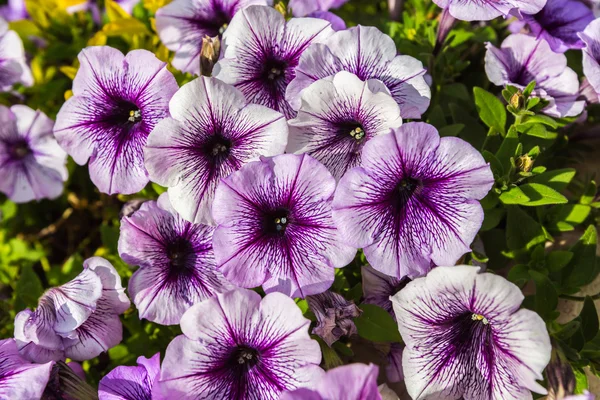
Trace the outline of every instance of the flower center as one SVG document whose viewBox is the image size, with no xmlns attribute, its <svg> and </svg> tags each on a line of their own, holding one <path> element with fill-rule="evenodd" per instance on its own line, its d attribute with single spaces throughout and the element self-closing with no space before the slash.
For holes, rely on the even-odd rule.
<svg viewBox="0 0 600 400">
<path fill-rule="evenodd" d="M 350 136 L 356 140 L 356 141 L 360 141 L 361 140 L 365 137 L 365 133 L 364 129 L 360 126 L 357 127 L 350 131 Z"/>
<path fill-rule="evenodd" d="M 19 160 L 21 160 L 27 156 L 32 153 L 32 152 L 27 143 L 28 142 L 22 141 L 20 141 L 8 146 L 8 151 L 12 158 Z"/>
<path fill-rule="evenodd" d="M 129 116 L 128 121 L 132 123 L 136 123 L 141 121 L 142 119 L 142 115 L 140 110 L 138 109 L 134 109 L 136 110 L 130 110 L 129 112 Z"/>
<path fill-rule="evenodd" d="M 174 277 L 178 277 L 182 274 L 187 273 L 190 268 L 190 266 L 194 264 L 195 253 L 192 245 L 189 240 L 179 237 L 169 243 L 166 250 L 167 256 L 170 262 L 170 271 Z"/>
<path fill-rule="evenodd" d="M 234 370 L 240 374 L 244 373 L 248 371 L 258 364 L 260 356 L 258 351 L 256 349 L 243 345 L 238 345 L 234 350 L 231 355 L 229 361 L 229 367 Z"/>
<path fill-rule="evenodd" d="M 285 77 L 285 73 L 287 66 L 285 62 L 278 60 L 268 60 L 265 64 L 264 70 L 263 74 L 265 79 L 271 82 L 275 82 Z"/>
<path fill-rule="evenodd" d="M 229 155 L 232 145 L 232 141 L 220 134 L 213 134 L 203 145 L 205 155 L 211 158 L 215 161 L 221 161 L 225 159 Z"/>
<path fill-rule="evenodd" d="M 408 203 L 414 194 L 420 190 L 422 186 L 422 181 L 408 177 L 404 177 L 398 184 L 394 192 L 393 197 L 393 203 L 397 210 L 403 209 Z"/>
<path fill-rule="evenodd" d="M 289 212 L 287 209 L 280 208 L 265 214 L 263 222 L 263 226 L 267 234 L 279 236 L 284 234 L 286 230 L 290 223 Z"/>
<path fill-rule="evenodd" d="M 488 319 L 484 316 L 480 314 L 473 313 L 471 317 L 472 320 L 475 321 L 482 321 L 480 322 L 484 325 L 488 325 L 489 323 Z"/>
<path fill-rule="evenodd" d="M 218 33 L 219 31 L 219 35 L 223 35 L 223 34 L 228 27 L 228 23 L 225 23 L 219 28 Z"/>
</svg>

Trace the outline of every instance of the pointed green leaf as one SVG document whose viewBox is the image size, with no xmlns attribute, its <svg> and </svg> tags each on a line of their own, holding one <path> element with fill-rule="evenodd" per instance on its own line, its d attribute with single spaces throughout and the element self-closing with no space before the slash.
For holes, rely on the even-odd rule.
<svg viewBox="0 0 600 400">
<path fill-rule="evenodd" d="M 583 308 L 579 316 L 581 323 L 582 332 L 584 337 L 586 341 L 590 341 L 598 334 L 600 327 L 598 315 L 594 302 L 591 297 L 587 296 L 585 299 Z"/>
<path fill-rule="evenodd" d="M 557 191 L 563 191 L 567 187 L 574 177 L 576 173 L 575 169 L 568 168 L 564 169 L 561 169 L 549 171 L 536 176 L 531 179 L 531 182 L 542 184 L 548 186 Z"/>
<path fill-rule="evenodd" d="M 401 338 L 398 329 L 397 325 L 392 316 L 385 310 L 377 306 L 369 304 L 363 304 L 358 307 L 364 311 L 360 316 L 354 319 L 355 324 L 357 328 L 359 336 L 371 341 L 378 342 L 401 342 Z"/>
<path fill-rule="evenodd" d="M 507 118 L 505 106 L 497 97 L 481 88 L 477 87 L 474 87 L 473 91 L 478 112 L 481 119 L 487 126 L 503 134 L 506 132 L 505 127 Z"/>
<path fill-rule="evenodd" d="M 511 250 L 529 250 L 535 246 L 546 241 L 546 235 L 541 225 L 525 212 L 517 206 L 507 206 L 507 219 L 506 236 L 508 248 Z"/>
<path fill-rule="evenodd" d="M 534 282 L 536 287 L 535 302 L 535 308 L 537 313 L 545 319 L 552 315 L 558 304 L 558 292 L 547 276 L 539 272 L 530 269 L 529 273 Z"/>
<path fill-rule="evenodd" d="M 589 283 L 594 280 L 598 271 L 596 267 L 597 230 L 594 225 L 590 225 L 575 245 L 570 249 L 574 254 L 573 258 L 569 265 L 565 270 L 566 278 L 562 284 L 566 287 L 575 287 L 577 288 Z"/>
</svg>

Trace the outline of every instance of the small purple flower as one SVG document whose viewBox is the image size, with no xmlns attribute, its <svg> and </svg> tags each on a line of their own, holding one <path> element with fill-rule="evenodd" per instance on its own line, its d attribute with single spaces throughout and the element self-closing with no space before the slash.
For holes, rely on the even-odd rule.
<svg viewBox="0 0 600 400">
<path fill-rule="evenodd" d="M 546 4 L 546 0 L 433 0 L 438 6 L 445 9 L 449 9 L 451 15 L 457 19 L 467 21 L 485 21 L 493 19 L 500 16 L 507 17 L 510 13 L 515 11 L 530 14 L 537 14 Z"/>
<path fill-rule="evenodd" d="M 175 52 L 175 56 L 172 62 L 174 67 L 184 72 L 198 75 L 200 71 L 199 57 L 202 47 L 202 39 L 207 36 L 214 37 L 222 35 L 235 14 L 240 10 L 252 5 L 266 6 L 273 1 L 261 0 L 176 0 L 159 9 L 156 14 L 156 27 L 161 40 L 167 48 Z"/>
<path fill-rule="evenodd" d="M 19 354 L 15 340 L 11 338 L 9 339 L 0 340 L 0 399 L 40 399 L 50 377 L 50 373 L 54 363 L 50 362 L 39 364 L 35 364 L 28 361 Z"/>
<path fill-rule="evenodd" d="M 588 25 L 584 32 L 579 34 L 584 44 L 583 53 L 583 67 L 584 73 L 589 83 L 594 89 L 596 93 L 600 96 L 600 19 L 597 19 Z"/>
<path fill-rule="evenodd" d="M 423 123 L 408 123 L 387 134 L 371 139 L 362 150 L 362 166 L 348 171 L 340 181 L 333 202 L 333 216 L 345 243 L 364 249 L 364 254 L 373 268 L 387 275 L 400 279 L 406 276 L 411 278 L 423 275 L 431 268 L 432 263 L 438 265 L 452 265 L 465 253 L 470 251 L 470 245 L 483 222 L 483 210 L 478 201 L 486 195 L 494 183 L 492 172 L 479 152 L 468 143 L 458 138 L 448 137 L 441 138 L 433 126 Z"/>
<path fill-rule="evenodd" d="M 52 134 L 54 122 L 40 111 L 35 111 L 24 105 L 15 105 L 9 108 L 0 105 L 0 123 L 3 127 L 0 131 L 0 191 L 8 196 L 12 201 L 20 203 L 47 198 L 52 199 L 57 198 L 63 191 L 63 183 L 68 177 L 66 166 L 66 153 L 60 148 Z"/>
<path fill-rule="evenodd" d="M 167 64 L 160 61 L 147 50 L 134 50 L 124 56 L 119 50 L 106 46 L 84 48 L 78 56 L 81 65 L 73 83 L 74 96 L 67 100 L 58 114 L 54 132 L 59 143 L 79 165 L 83 165 L 89 160 L 89 169 L 91 180 L 103 193 L 112 194 L 116 193 L 131 194 L 142 190 L 149 180 L 143 161 L 143 151 L 148 135 L 160 120 L 169 116 L 167 103 L 178 88 L 175 78 L 166 68 Z"/>
<path fill-rule="evenodd" d="M 522 14 L 523 21 L 530 27 L 531 33 L 539 39 L 546 40 L 554 52 L 563 53 L 570 49 L 582 49 L 583 43 L 578 36 L 594 18 L 593 12 L 584 4 L 579 0 L 547 0 L 546 6 L 538 13 L 534 15 Z"/>
<path fill-rule="evenodd" d="M 535 381 L 543 379 L 542 372 L 550 360 L 551 348 L 550 339 L 544 322 L 534 311 L 519 309 L 524 297 L 519 288 L 502 277 L 488 273 L 479 273 L 479 268 L 471 266 L 436 267 L 426 277 L 414 280 L 392 298 L 400 332 L 406 345 L 403 355 L 404 382 L 412 399 L 441 398 L 463 398 L 467 400 L 489 400 L 494 399 L 513 400 L 531 398 L 530 390 L 546 395 L 546 390 Z"/>
<path fill-rule="evenodd" d="M 353 319 L 359 316 L 362 312 L 352 301 L 348 301 L 340 294 L 327 290 L 325 292 L 307 297 L 307 301 L 310 308 L 317 318 L 317 324 L 312 333 L 322 338 L 326 344 L 330 347 L 343 336 L 351 336 L 358 333 L 357 329 L 353 321 Z"/>
<path fill-rule="evenodd" d="M 215 77 L 235 86 L 245 95 L 249 102 L 267 106 L 284 114 L 288 119 L 294 117 L 295 113 L 284 97 L 289 82 L 297 75 L 295 70 L 301 55 L 310 44 L 322 41 L 333 33 L 330 23 L 322 19 L 308 18 L 294 18 L 286 22 L 283 16 L 273 8 L 260 6 L 252 6 L 237 12 L 223 36 L 222 58 L 215 66 Z"/>
<path fill-rule="evenodd" d="M 23 44 L 17 33 L 8 29 L 8 23 L 2 18 L 0 18 L 0 92 L 5 92 L 11 90 L 14 84 L 20 83 L 26 86 L 30 86 L 34 83 L 30 68 L 27 64 Z"/>
<path fill-rule="evenodd" d="M 376 305 L 384 309 L 394 316 L 392 305 L 390 298 L 406 286 L 410 280 L 406 277 L 399 279 L 384 274 L 374 269 L 368 265 L 364 265 L 361 270 L 363 294 L 364 298 L 363 303 Z"/>
<path fill-rule="evenodd" d="M 172 207 L 167 193 L 163 193 L 158 200 L 145 202 L 138 211 L 122 219 L 119 243 L 119 255 L 128 264 L 141 266 L 130 279 L 128 290 L 139 312 L 139 317 L 164 325 L 172 325 L 179 324 L 182 314 L 191 306 L 215 294 L 227 291 L 234 288 L 216 269 L 212 246 L 213 227 L 191 223 L 182 219 Z"/>
<path fill-rule="evenodd" d="M 533 94 L 549 101 L 549 105 L 543 110 L 544 113 L 553 117 L 566 117 L 579 115 L 583 110 L 586 101 L 577 100 L 579 91 L 579 82 L 576 72 L 567 66 L 567 59 L 565 55 L 554 53 L 546 41 L 522 34 L 514 34 L 507 37 L 498 49 L 488 42 L 485 60 L 485 70 L 490 81 L 498 86 L 511 85 L 521 88 L 525 87 L 532 81 L 536 80 L 536 88 Z"/>
<path fill-rule="evenodd" d="M 193 306 L 185 313 L 181 321 L 182 335 L 175 338 L 168 346 L 162 365 L 160 379 L 156 384 L 158 393 L 166 398 L 187 399 L 209 398 L 213 399 L 262 400 L 277 400 L 281 392 L 312 384 L 323 373 L 319 365 L 321 358 L 320 348 L 317 342 L 310 339 L 308 332 L 310 321 L 304 318 L 292 299 L 279 293 L 270 293 L 262 301 L 260 295 L 250 290 L 239 289 L 224 294 L 220 294 Z"/>
<path fill-rule="evenodd" d="M 38 308 L 34 311 L 26 309 L 16 315 L 14 336 L 20 352 L 24 357 L 32 361 L 41 363 L 53 360 L 61 360 L 67 357 L 79 361 L 91 359 L 119 343 L 122 338 L 122 327 L 119 317 L 131 304 L 125 294 L 118 273 L 108 261 L 100 257 L 91 257 L 84 262 L 84 270 L 73 280 L 61 286 L 50 289 L 40 298 Z"/>
<path fill-rule="evenodd" d="M 271 156 L 283 153 L 287 144 L 288 129 L 285 117 L 280 113 L 260 105 L 249 104 L 239 90 L 214 78 L 200 77 L 182 87 L 173 97 L 169 105 L 171 117 L 160 122 L 149 136 L 145 152 L 145 163 L 152 181 L 169 188 L 169 195 L 174 208 L 188 221 L 214 225 L 211 211 L 215 190 L 220 181 L 249 161 L 257 160 L 261 156 Z"/>
<path fill-rule="evenodd" d="M 345 4 L 349 0 L 290 0 L 288 5 L 292 12 L 295 17 L 303 17 L 308 16 L 312 13 L 322 11 L 327 11 L 338 8 Z"/>
<path fill-rule="evenodd" d="M 356 363 L 338 367 L 326 372 L 322 378 L 310 389 L 303 388 L 288 392 L 286 392 L 281 396 L 280 400 L 330 400 L 334 399 L 353 400 L 380 400 L 382 399 L 377 386 L 378 367 L 372 363 L 368 365 Z"/>
<path fill-rule="evenodd" d="M 402 123 L 400 109 L 386 87 L 381 81 L 373 79 L 363 81 L 355 75 L 342 71 L 333 76 L 318 80 L 302 92 L 302 104 L 295 119 L 289 121 L 290 135 L 287 152 L 298 154 L 307 153 L 325 165 L 338 181 L 347 170 L 360 164 L 360 152 L 366 142 L 377 135 L 387 133 L 393 128 L 398 128 Z"/>
<path fill-rule="evenodd" d="M 334 269 L 346 266 L 355 257 L 356 249 L 342 244 L 331 214 L 331 203 L 335 188 L 335 180 L 323 165 L 309 156 L 287 154 L 249 163 L 223 180 L 216 190 L 215 203 L 220 206 L 213 208 L 213 216 L 218 225 L 214 234 L 214 249 L 218 267 L 228 280 L 239 286 L 250 288 L 261 285 L 267 293 L 277 291 L 293 297 L 303 297 L 324 292 L 334 281 Z"/>
<path fill-rule="evenodd" d="M 314 43 L 301 55 L 295 77 L 290 83 L 286 92 L 286 98 L 295 111 L 302 106 L 302 93 L 315 81 L 335 74 L 341 71 L 347 71 L 356 75 L 362 80 L 377 79 L 384 83 L 399 106 L 402 118 L 419 118 L 427 109 L 430 103 L 431 91 L 424 78 L 426 72 L 421 62 L 414 58 L 409 56 L 398 55 L 395 43 L 390 37 L 373 27 L 359 26 L 335 33 L 321 43 Z"/>
<path fill-rule="evenodd" d="M 160 352 L 149 359 L 142 356 L 138 357 L 137 362 L 138 366 L 120 366 L 115 368 L 102 378 L 99 383 L 99 389 L 98 394 L 99 400 L 143 400 L 152 398 L 152 391 L 155 383 L 160 374 Z"/>
<path fill-rule="evenodd" d="M 394 343 L 390 346 L 390 350 L 387 356 L 387 361 L 388 363 L 385 369 L 387 379 L 391 382 L 399 382 L 404 380 L 404 376 L 402 368 L 402 359 L 404 348 L 404 344 Z"/>
<path fill-rule="evenodd" d="M 17 20 L 28 19 L 29 17 L 25 4 L 25 0 L 8 0 L 8 4 L 4 6 L 0 7 L 0 17 L 5 19 L 8 21 L 13 21 Z"/>
</svg>

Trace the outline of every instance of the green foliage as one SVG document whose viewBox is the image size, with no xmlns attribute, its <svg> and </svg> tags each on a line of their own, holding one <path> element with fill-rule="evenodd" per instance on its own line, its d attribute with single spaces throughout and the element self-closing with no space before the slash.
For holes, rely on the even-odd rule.
<svg viewBox="0 0 600 400">
<path fill-rule="evenodd" d="M 364 312 L 354 320 L 360 336 L 368 340 L 376 342 L 401 342 L 401 339 L 396 322 L 388 312 L 377 306 L 369 304 L 361 304 L 360 309 Z"/>
</svg>

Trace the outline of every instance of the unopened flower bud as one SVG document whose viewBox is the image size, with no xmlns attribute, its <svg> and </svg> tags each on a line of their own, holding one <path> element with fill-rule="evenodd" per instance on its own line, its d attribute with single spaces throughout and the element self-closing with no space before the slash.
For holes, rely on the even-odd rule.
<svg viewBox="0 0 600 400">
<path fill-rule="evenodd" d="M 202 40 L 202 47 L 200 55 L 200 74 L 204 76 L 211 76 L 214 66 L 218 60 L 220 53 L 220 41 L 218 37 L 213 37 L 205 36 Z"/>
<path fill-rule="evenodd" d="M 519 110 L 523 108 L 525 104 L 525 99 L 522 92 L 520 91 L 519 91 L 513 95 L 510 100 L 510 105 L 517 110 Z"/>
<path fill-rule="evenodd" d="M 530 172 L 533 166 L 534 162 L 534 160 L 527 154 L 525 154 L 517 159 L 516 166 L 523 172 Z"/>
<path fill-rule="evenodd" d="M 280 1 L 274 6 L 275 10 L 276 10 L 283 15 L 283 17 L 287 19 L 288 15 L 288 12 L 286 7 L 284 3 Z"/>
<path fill-rule="evenodd" d="M 571 366 L 564 358 L 564 356 L 560 350 L 555 348 L 552 352 L 551 360 L 546 369 L 546 372 L 548 384 L 548 389 L 551 395 L 558 399 L 562 398 L 573 393 L 576 382 L 574 373 Z"/>
</svg>

